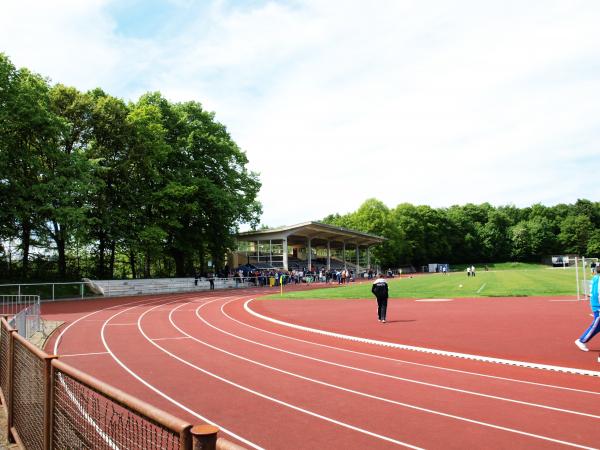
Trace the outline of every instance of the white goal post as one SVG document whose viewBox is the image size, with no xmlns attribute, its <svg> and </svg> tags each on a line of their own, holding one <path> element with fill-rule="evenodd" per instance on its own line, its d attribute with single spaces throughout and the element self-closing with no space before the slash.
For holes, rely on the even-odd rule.
<svg viewBox="0 0 600 450">
<path fill-rule="evenodd" d="M 590 295 L 591 278 L 593 277 L 596 266 L 600 263 L 600 259 L 596 257 L 584 257 L 574 257 L 575 262 L 577 291 L 577 299 L 579 300 L 588 298 Z M 579 276 L 581 267 L 582 278 L 580 283 Z M 588 279 L 588 271 L 590 271 L 589 281 Z M 580 297 L 583 293 L 583 298 Z"/>
</svg>

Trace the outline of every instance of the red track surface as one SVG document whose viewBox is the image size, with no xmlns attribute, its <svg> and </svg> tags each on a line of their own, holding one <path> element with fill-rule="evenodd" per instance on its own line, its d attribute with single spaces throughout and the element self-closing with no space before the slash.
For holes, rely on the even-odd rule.
<svg viewBox="0 0 600 450">
<path fill-rule="evenodd" d="M 266 321 L 244 310 L 244 302 L 259 295 L 259 290 L 250 290 L 43 304 L 43 314 L 46 319 L 66 320 L 57 350 L 62 360 L 193 423 L 210 421 L 220 427 L 224 436 L 250 448 L 327 449 L 432 448 L 597 448 L 600 444 L 600 378 L 491 363 L 392 348 L 313 333 Z M 600 344 L 587 354 L 579 351 L 572 342 L 591 321 L 585 303 L 523 298 L 519 299 L 464 299 L 438 303 L 409 300 L 391 300 L 388 312 L 389 324 L 378 324 L 374 300 L 312 301 L 253 301 L 248 304 L 253 311 L 286 322 L 364 338 L 477 355 L 600 371 L 596 360 Z M 53 353 L 58 332 L 45 350 Z"/>
</svg>

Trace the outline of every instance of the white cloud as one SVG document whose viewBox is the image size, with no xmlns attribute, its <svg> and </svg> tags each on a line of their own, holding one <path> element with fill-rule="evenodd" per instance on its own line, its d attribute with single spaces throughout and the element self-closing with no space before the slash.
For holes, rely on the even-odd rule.
<svg viewBox="0 0 600 450">
<path fill-rule="evenodd" d="M 365 198 L 377 197 L 392 207 L 401 202 L 447 206 L 466 202 L 527 205 L 537 202 L 553 204 L 584 198 L 595 200 L 590 186 L 600 170 L 599 138 L 600 96 L 600 5 L 592 1 L 486 2 L 348 1 L 263 2 L 237 7 L 235 2 L 217 1 L 201 6 L 190 1 L 173 2 L 173 15 L 165 18 L 165 33 L 134 39 L 118 34 L 108 1 L 82 2 L 64 0 L 57 2 L 8 2 L 0 19 L 0 45 L 17 65 L 24 65 L 60 81 L 85 89 L 99 85 L 115 95 L 133 99 L 145 90 L 159 90 L 173 100 L 199 100 L 223 122 L 248 155 L 251 168 L 261 173 L 264 222 L 271 225 L 289 224 L 355 210 Z"/>
</svg>

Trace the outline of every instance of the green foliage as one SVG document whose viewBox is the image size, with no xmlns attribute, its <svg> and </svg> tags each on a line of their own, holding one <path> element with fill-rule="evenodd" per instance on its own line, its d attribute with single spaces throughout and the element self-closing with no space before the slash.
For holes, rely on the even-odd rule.
<svg viewBox="0 0 600 450">
<path fill-rule="evenodd" d="M 212 259 L 219 269 L 224 253 L 233 245 L 233 236 L 242 222 L 257 225 L 261 209 L 256 199 L 260 186 L 257 174 L 248 171 L 246 154 L 232 140 L 225 127 L 197 102 L 171 103 L 158 92 L 144 94 L 137 102 L 128 104 L 98 89 L 83 93 L 74 88 L 59 84 L 51 86 L 47 80 L 24 69 L 17 70 L 4 55 L 0 56 L 0 238 L 17 241 L 21 249 L 21 274 L 16 274 L 13 267 L 0 266 L 0 277 L 40 277 L 40 272 L 29 271 L 29 250 L 34 248 L 56 259 L 55 269 L 60 279 L 87 275 L 101 277 L 151 275 L 189 275 L 202 268 L 207 259 Z M 49 274 L 46 263 L 43 273 Z"/>
<path fill-rule="evenodd" d="M 487 203 L 479 205 L 470 204 L 439 209 L 403 203 L 390 210 L 381 202 L 375 199 L 369 199 L 357 211 L 345 215 L 333 214 L 326 217 L 324 222 L 381 235 L 388 240 L 373 253 L 374 260 L 383 267 L 397 267 L 411 265 L 418 268 L 429 263 L 471 264 L 475 262 L 489 263 L 497 260 L 538 261 L 553 254 L 575 253 L 592 257 L 600 254 L 597 219 L 600 215 L 600 203 L 580 199 L 573 205 L 562 204 L 552 207 L 537 204 L 527 208 L 519 209 L 513 206 L 501 206 L 496 208 Z"/>
</svg>

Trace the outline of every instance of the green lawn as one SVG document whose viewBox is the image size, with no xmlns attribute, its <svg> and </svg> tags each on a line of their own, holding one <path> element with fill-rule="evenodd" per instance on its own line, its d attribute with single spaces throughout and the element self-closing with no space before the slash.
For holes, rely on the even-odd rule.
<svg viewBox="0 0 600 450">
<path fill-rule="evenodd" d="M 494 269 L 487 272 L 482 269 L 478 270 L 475 277 L 467 277 L 466 272 L 455 272 L 447 275 L 437 274 L 416 275 L 412 278 L 392 279 L 388 280 L 390 297 L 395 298 L 447 298 L 470 297 L 552 296 L 575 296 L 577 292 L 574 268 L 563 269 L 537 265 L 520 265 L 516 269 L 504 264 L 500 270 Z M 363 284 L 354 283 L 348 286 L 285 293 L 282 297 L 277 293 L 267 298 L 284 298 L 296 299 L 311 298 L 324 299 L 347 298 L 371 298 L 370 283 L 365 280 Z M 588 281 L 590 276 L 586 273 Z M 582 275 L 580 270 L 580 280 Z"/>
</svg>

